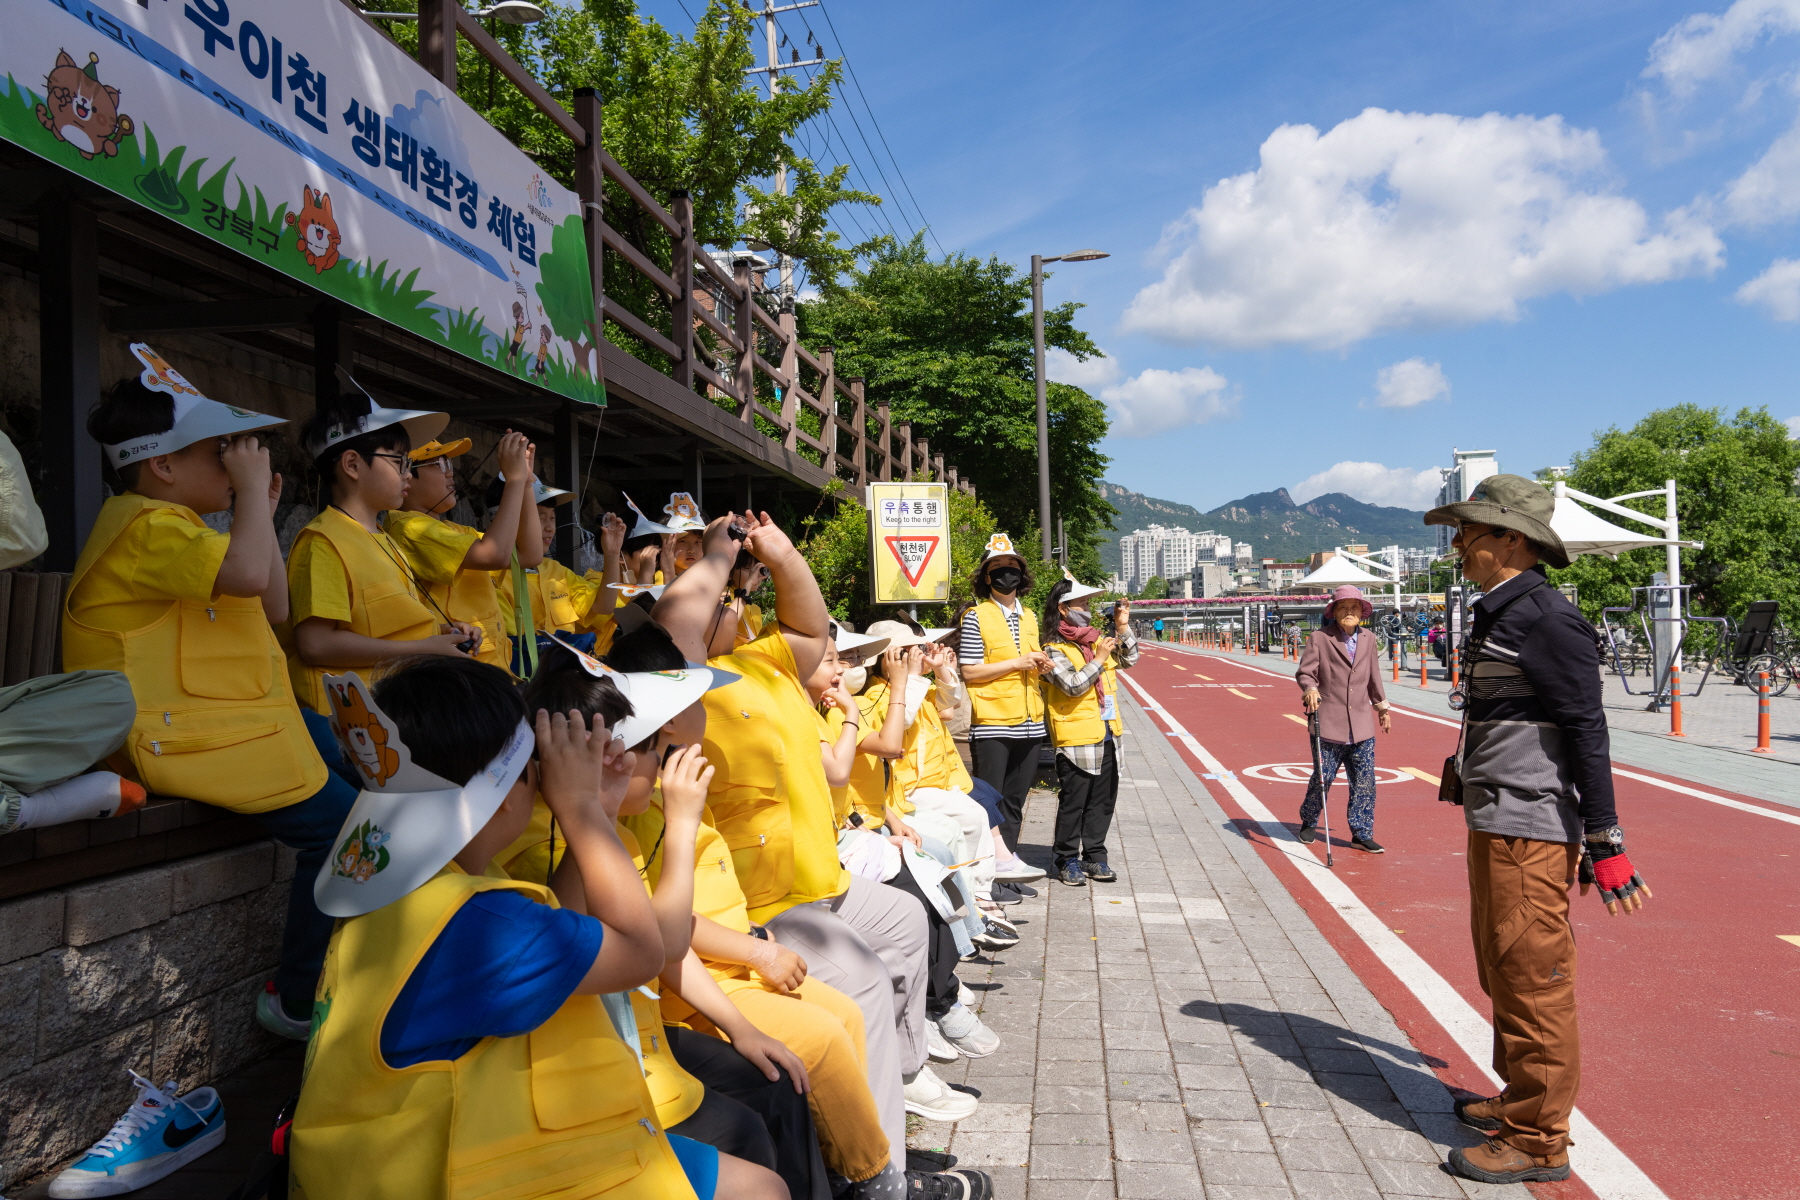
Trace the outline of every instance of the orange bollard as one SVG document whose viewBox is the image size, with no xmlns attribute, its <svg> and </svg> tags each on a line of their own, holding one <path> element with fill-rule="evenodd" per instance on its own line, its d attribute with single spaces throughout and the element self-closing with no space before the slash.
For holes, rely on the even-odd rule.
<svg viewBox="0 0 1800 1200">
<path fill-rule="evenodd" d="M 1770 697 L 1768 671 L 1758 671 L 1758 693 L 1759 697 L 1758 714 L 1757 744 L 1754 749 L 1756 753 L 1771 753 L 1770 738 L 1771 734 L 1769 701 Z"/>
<path fill-rule="evenodd" d="M 1428 667 L 1428 657 L 1422 648 L 1420 660 L 1420 686 L 1423 688 L 1429 686 Z"/>
<path fill-rule="evenodd" d="M 1671 724 L 1670 737 L 1684 737 L 1680 685 L 1680 670 L 1678 664 L 1671 664 Z"/>
<path fill-rule="evenodd" d="M 1400 664 L 1398 643 L 1390 643 L 1390 654 L 1392 669 L 1392 682 L 1398 683 L 1400 679 Z"/>
</svg>

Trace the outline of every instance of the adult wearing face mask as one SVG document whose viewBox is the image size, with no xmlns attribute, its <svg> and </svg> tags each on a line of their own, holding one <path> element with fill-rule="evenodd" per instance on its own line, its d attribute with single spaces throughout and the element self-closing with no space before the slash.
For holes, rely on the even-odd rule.
<svg viewBox="0 0 1800 1200">
<path fill-rule="evenodd" d="M 1024 803 L 1035 774 L 1038 749 L 1046 737 L 1045 707 L 1040 678 L 1052 665 L 1040 645 L 1038 618 L 1021 604 L 1021 596 L 1034 586 L 1024 562 L 1005 533 L 995 533 L 985 545 L 983 558 L 971 582 L 978 601 L 963 617 L 959 650 L 963 678 L 969 687 L 972 711 L 971 744 L 975 776 L 999 791 L 1002 820 L 1000 832 L 1010 857 L 997 865 L 996 879 L 1024 881 L 1041 877 L 1044 873 L 1023 863 L 1015 853 Z"/>
<path fill-rule="evenodd" d="M 1045 625 L 1053 630 L 1047 650 L 1052 662 L 1047 693 L 1050 737 L 1056 749 L 1060 790 L 1054 848 L 1056 877 L 1067 886 L 1085 886 L 1088 879 L 1107 884 L 1118 878 L 1108 863 L 1105 843 L 1116 803 L 1119 776 L 1118 739 L 1124 736 L 1116 671 L 1134 666 L 1140 650 L 1129 624 L 1129 601 L 1119 601 L 1110 631 L 1092 623 L 1091 599 L 1103 589 L 1083 585 L 1067 571 L 1045 601 Z"/>
<path fill-rule="evenodd" d="M 1335 590 L 1323 627 L 1308 636 L 1296 678 L 1307 713 L 1318 713 L 1319 759 L 1300 810 L 1299 840 L 1312 843 L 1324 801 L 1325 781 L 1334 779 L 1342 764 L 1349 776 L 1350 792 L 1347 823 L 1353 833 L 1352 846 L 1375 855 L 1385 851 L 1372 837 L 1376 787 L 1374 741 L 1377 719 L 1384 734 L 1392 727 L 1388 703 L 1379 675 L 1379 657 L 1373 635 L 1360 629 L 1372 617 L 1372 606 L 1355 586 L 1345 585 Z"/>
</svg>

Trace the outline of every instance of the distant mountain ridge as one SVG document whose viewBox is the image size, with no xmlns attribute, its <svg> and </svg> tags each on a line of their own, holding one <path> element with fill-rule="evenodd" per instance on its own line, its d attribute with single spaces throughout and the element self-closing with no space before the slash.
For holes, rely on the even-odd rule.
<svg viewBox="0 0 1800 1200">
<path fill-rule="evenodd" d="M 1409 547 L 1431 545 L 1435 534 L 1422 523 L 1423 511 L 1367 504 L 1343 493 L 1327 493 L 1298 506 L 1285 488 L 1244 496 L 1207 513 L 1185 504 L 1150 497 L 1102 480 L 1101 495 L 1119 511 L 1115 530 L 1100 548 L 1101 560 L 1110 572 L 1119 570 L 1118 539 L 1136 530 L 1154 524 L 1183 527 L 1195 532 L 1211 529 L 1238 542 L 1250 542 L 1256 556 L 1294 562 L 1311 553 L 1346 543 L 1366 543 L 1373 548 L 1394 544 Z"/>
</svg>

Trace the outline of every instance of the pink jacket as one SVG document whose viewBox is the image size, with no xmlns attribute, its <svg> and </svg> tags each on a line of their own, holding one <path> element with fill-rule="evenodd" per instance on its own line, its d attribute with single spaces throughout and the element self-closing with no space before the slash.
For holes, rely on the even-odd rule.
<svg viewBox="0 0 1800 1200">
<path fill-rule="evenodd" d="M 1296 679 L 1301 688 L 1316 687 L 1320 693 L 1320 737 L 1326 741 L 1350 745 L 1376 736 L 1377 726 L 1373 703 L 1387 701 L 1380 677 L 1381 662 L 1375 634 L 1366 626 L 1360 627 L 1354 664 L 1349 658 L 1345 636 L 1335 623 L 1311 633 L 1304 647 Z"/>
</svg>

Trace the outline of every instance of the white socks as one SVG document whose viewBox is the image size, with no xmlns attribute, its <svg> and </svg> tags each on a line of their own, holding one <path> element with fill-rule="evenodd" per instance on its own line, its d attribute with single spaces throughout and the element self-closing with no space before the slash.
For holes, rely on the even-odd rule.
<svg viewBox="0 0 1800 1200">
<path fill-rule="evenodd" d="M 146 794 L 142 787 L 109 771 L 98 771 L 76 776 L 64 782 L 20 798 L 21 804 L 19 818 L 13 829 L 37 828 L 80 820 L 108 818 L 133 811 L 143 806 Z"/>
</svg>

